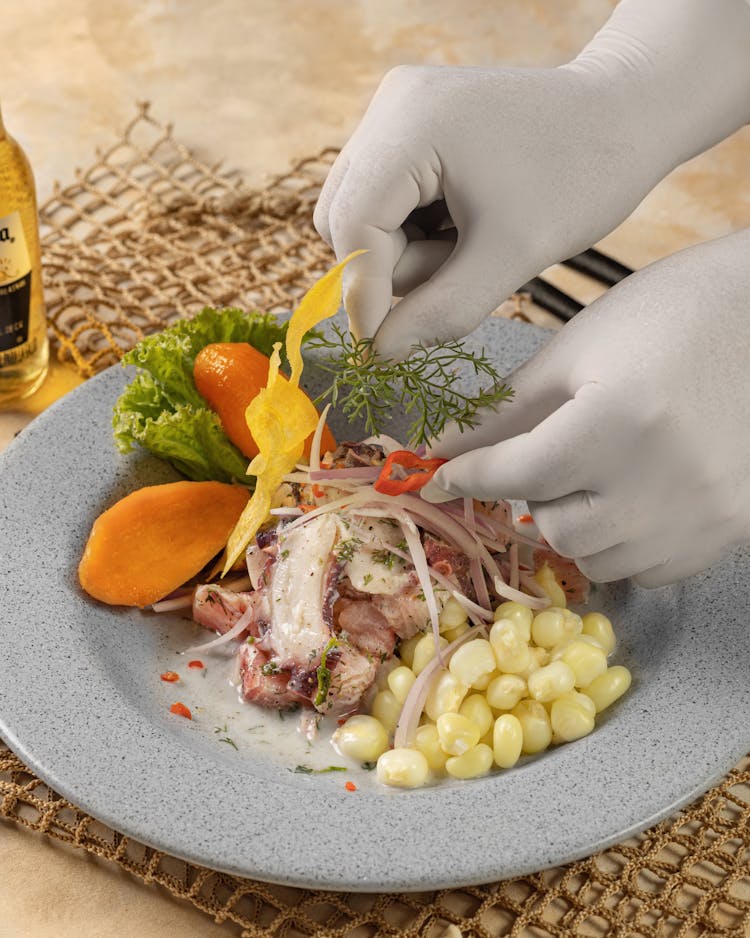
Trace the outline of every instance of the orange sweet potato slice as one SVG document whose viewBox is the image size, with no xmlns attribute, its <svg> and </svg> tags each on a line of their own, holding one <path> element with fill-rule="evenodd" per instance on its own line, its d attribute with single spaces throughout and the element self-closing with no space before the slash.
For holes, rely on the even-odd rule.
<svg viewBox="0 0 750 938">
<path fill-rule="evenodd" d="M 89 595 L 108 604 L 144 607 L 164 597 L 195 575 L 222 549 L 248 501 L 249 493 L 245 488 L 217 482 L 182 481 L 141 488 L 123 498 L 98 517 L 94 523 L 78 569 L 80 584 Z"/>
<path fill-rule="evenodd" d="M 244 455 L 251 459 L 258 455 L 258 447 L 248 427 L 245 415 L 248 405 L 266 385 L 269 371 L 269 359 L 248 343 L 213 343 L 206 346 L 196 356 L 193 373 L 196 386 L 201 395 L 218 415 L 226 434 Z M 336 448 L 336 440 L 326 424 L 321 443 L 321 454 Z M 309 457 L 312 435 L 305 443 L 304 456 Z"/>
</svg>

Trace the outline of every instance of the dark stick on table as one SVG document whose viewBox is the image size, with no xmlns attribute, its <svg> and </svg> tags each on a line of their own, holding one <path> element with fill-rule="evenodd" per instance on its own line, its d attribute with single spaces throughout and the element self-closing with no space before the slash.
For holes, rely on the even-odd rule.
<svg viewBox="0 0 750 938">
<path fill-rule="evenodd" d="M 535 304 L 547 310 L 565 321 L 569 321 L 583 308 L 583 304 L 579 302 L 543 279 L 536 277 L 521 287 L 518 292 L 529 294 Z"/>
<path fill-rule="evenodd" d="M 562 262 L 563 264 L 608 286 L 613 286 L 631 274 L 633 270 L 620 262 L 592 248 Z"/>
<path fill-rule="evenodd" d="M 595 249 L 591 248 L 561 263 L 607 286 L 612 286 L 629 276 L 634 271 L 625 265 Z M 540 277 L 536 277 L 520 288 L 519 292 L 527 292 L 535 303 L 565 321 L 569 321 L 583 308 L 583 304 Z"/>
</svg>

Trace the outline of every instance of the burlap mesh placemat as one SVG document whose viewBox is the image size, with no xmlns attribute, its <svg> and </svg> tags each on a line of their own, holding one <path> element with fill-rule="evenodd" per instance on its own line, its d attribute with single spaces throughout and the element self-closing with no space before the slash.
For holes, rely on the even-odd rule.
<svg viewBox="0 0 750 938">
<path fill-rule="evenodd" d="M 226 932 L 254 938 L 421 936 L 428 938 L 595 936 L 683 938 L 750 935 L 750 756 L 704 797 L 673 818 L 624 843 L 585 860 L 530 876 L 490 885 L 420 894 L 356 895 L 279 887 L 217 873 L 175 859 L 107 828 L 50 790 L 0 742 L 0 816 L 111 861 L 147 882 L 154 882 L 213 916 Z M 304 161 L 260 191 L 247 191 L 241 180 L 201 162 L 174 140 L 170 129 L 155 122 L 144 105 L 120 141 L 42 207 L 46 291 L 50 324 L 57 355 L 88 376 L 114 362 L 144 334 L 210 304 L 285 310 L 332 260 L 311 226 L 312 207 L 333 151 Z"/>
</svg>

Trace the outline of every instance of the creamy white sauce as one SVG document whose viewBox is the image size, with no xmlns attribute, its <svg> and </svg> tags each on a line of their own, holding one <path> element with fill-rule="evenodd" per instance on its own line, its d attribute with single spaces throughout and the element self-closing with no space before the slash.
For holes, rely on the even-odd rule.
<svg viewBox="0 0 750 938">
<path fill-rule="evenodd" d="M 307 709 L 283 713 L 263 708 L 244 700 L 236 664 L 236 643 L 232 642 L 226 647 L 199 654 L 205 669 L 188 668 L 188 662 L 197 656 L 174 651 L 158 663 L 162 671 L 171 670 L 179 674 L 180 682 L 164 685 L 165 704 L 178 698 L 191 709 L 195 730 L 225 758 L 237 758 L 239 766 L 245 761 L 269 763 L 281 773 L 293 773 L 299 765 L 313 770 L 309 777 L 343 789 L 345 781 L 353 781 L 359 789 L 379 788 L 374 771 L 363 768 L 360 763 L 341 755 L 333 746 L 330 738 L 338 726 L 334 718 L 319 719 L 317 736 L 311 741 L 304 734 L 304 724 L 315 712 Z M 181 628 L 179 640 L 175 635 L 174 644 L 185 648 L 184 633 Z M 342 771 L 321 772 L 331 766 L 341 767 Z M 302 770 L 299 775 L 309 775 Z"/>
</svg>

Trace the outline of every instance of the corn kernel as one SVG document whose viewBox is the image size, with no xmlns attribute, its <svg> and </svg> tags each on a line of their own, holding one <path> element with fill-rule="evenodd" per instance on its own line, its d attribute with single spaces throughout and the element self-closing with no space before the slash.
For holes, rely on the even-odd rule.
<svg viewBox="0 0 750 938">
<path fill-rule="evenodd" d="M 429 718 L 435 721 L 444 713 L 457 713 L 461 704 L 468 693 L 468 686 L 459 682 L 451 672 L 443 670 L 438 673 L 432 681 L 428 695 L 425 702 L 424 710 Z"/>
<path fill-rule="evenodd" d="M 575 674 L 575 687 L 585 687 L 607 670 L 607 658 L 604 650 L 578 637 L 569 642 L 562 651 L 559 661 L 567 664 Z"/>
<path fill-rule="evenodd" d="M 544 564 L 534 575 L 534 579 L 546 594 L 554 606 L 564 608 L 566 605 L 566 597 L 564 592 L 555 577 L 554 572 L 548 564 Z"/>
<path fill-rule="evenodd" d="M 382 783 L 396 787 L 411 788 L 420 787 L 427 782 L 429 775 L 429 766 L 423 753 L 415 749 L 405 748 L 386 750 L 377 760 L 377 778 Z"/>
<path fill-rule="evenodd" d="M 609 668 L 587 686 L 582 688 L 583 692 L 592 699 L 596 707 L 597 714 L 604 710 L 625 693 L 631 685 L 631 675 L 628 669 L 621 665 L 616 665 Z"/>
<path fill-rule="evenodd" d="M 426 633 L 421 636 L 414 649 L 413 658 L 411 666 L 415 675 L 419 675 L 424 668 L 436 655 L 434 636 L 430 633 Z M 445 638 L 441 637 L 439 643 L 439 648 L 444 648 L 449 644 Z"/>
<path fill-rule="evenodd" d="M 530 641 L 531 636 L 530 631 L 533 618 L 533 613 L 531 609 L 517 602 L 511 601 L 500 604 L 494 611 L 494 617 L 495 621 L 502 619 L 508 619 L 514 622 L 519 626 L 526 641 Z"/>
<path fill-rule="evenodd" d="M 492 673 L 496 667 L 495 657 L 492 646 L 486 639 L 476 638 L 468 641 L 456 650 L 451 659 L 449 665 L 450 672 L 462 683 L 471 686 L 477 681 Z"/>
<path fill-rule="evenodd" d="M 441 747 L 436 724 L 429 724 L 418 727 L 415 736 L 415 748 L 423 754 L 431 771 L 437 775 L 444 774 L 447 755 Z"/>
<path fill-rule="evenodd" d="M 588 734 L 593 730 L 595 722 L 594 716 L 587 707 L 582 705 L 574 698 L 566 695 L 553 702 L 550 711 L 550 719 L 553 735 L 553 741 L 557 743 L 574 741 Z"/>
<path fill-rule="evenodd" d="M 491 681 L 486 691 L 486 699 L 492 709 L 507 711 L 512 710 L 528 691 L 525 680 L 518 675 L 510 674 L 502 674 Z"/>
<path fill-rule="evenodd" d="M 516 764 L 521 755 L 523 740 L 523 732 L 522 725 L 518 718 L 507 712 L 496 719 L 493 730 L 493 753 L 494 761 L 500 768 L 510 768 Z"/>
<path fill-rule="evenodd" d="M 483 694 L 474 693 L 465 698 L 459 709 L 459 714 L 468 718 L 478 727 L 480 734 L 480 738 L 485 736 L 492 728 L 494 721 L 494 716 L 489 704 Z"/>
<path fill-rule="evenodd" d="M 464 754 L 448 758 L 446 762 L 446 771 L 453 777 L 459 779 L 470 779 L 484 775 L 491 769 L 493 761 L 493 749 L 483 743 L 479 743 Z"/>
<path fill-rule="evenodd" d="M 381 722 L 388 733 L 394 733 L 401 711 L 401 705 L 389 688 L 378 692 L 374 697 L 371 708 L 371 715 Z"/>
<path fill-rule="evenodd" d="M 462 755 L 475 746 L 479 741 L 481 734 L 477 725 L 467 717 L 457 713 L 444 713 L 438 718 L 436 725 L 441 747 L 448 755 Z"/>
<path fill-rule="evenodd" d="M 362 762 L 375 761 L 389 746 L 388 734 L 382 723 L 374 717 L 362 713 L 351 717 L 333 733 L 332 740 L 337 749 L 345 756 Z"/>
<path fill-rule="evenodd" d="M 445 603 L 439 615 L 439 630 L 441 634 L 447 631 L 455 628 L 467 622 L 467 615 L 465 610 L 457 600 L 451 595 Z"/>
<path fill-rule="evenodd" d="M 414 672 L 408 667 L 402 665 L 397 667 L 388 674 L 387 683 L 389 688 L 398 702 L 402 706 L 416 678 Z"/>
<path fill-rule="evenodd" d="M 558 699 L 571 702 L 582 708 L 593 717 L 596 713 L 596 708 L 592 699 L 582 692 L 576 690 L 572 690 L 562 695 Z"/>
<path fill-rule="evenodd" d="M 499 671 L 496 669 L 472 683 L 472 689 L 482 691 L 486 690 L 492 680 L 499 675 Z"/>
<path fill-rule="evenodd" d="M 495 655 L 497 666 L 503 673 L 518 673 L 523 671 L 531 665 L 532 658 L 528 644 L 524 638 L 522 629 L 513 621 L 506 619 L 499 619 L 492 627 L 490 631 L 490 642 Z"/>
<path fill-rule="evenodd" d="M 399 642 L 398 653 L 402 663 L 407 667 L 411 667 L 413 663 L 414 650 L 419 642 L 424 636 L 424 632 L 418 632 L 412 638 Z"/>
<path fill-rule="evenodd" d="M 537 701 L 545 702 L 554 700 L 573 688 L 575 683 L 575 676 L 571 667 L 563 661 L 557 661 L 549 664 L 531 674 L 527 679 L 527 683 L 530 696 Z"/>
<path fill-rule="evenodd" d="M 539 701 L 527 699 L 521 701 L 513 708 L 512 713 L 520 722 L 523 734 L 522 752 L 529 754 L 541 752 L 549 746 L 552 736 L 552 732 L 549 717 L 545 708 Z"/>
<path fill-rule="evenodd" d="M 533 620 L 531 628 L 531 636 L 536 645 L 550 650 L 565 640 L 564 617 L 564 612 L 561 608 L 551 607 L 537 613 Z"/>
<path fill-rule="evenodd" d="M 599 612 L 590 612 L 585 615 L 582 620 L 582 630 L 584 635 L 590 636 L 597 640 L 604 650 L 607 655 L 611 655 L 616 646 L 616 637 L 611 622 L 608 617 Z"/>
<path fill-rule="evenodd" d="M 466 621 L 461 624 L 442 633 L 443 637 L 449 642 L 453 642 L 467 631 L 470 627 L 468 621 Z"/>
</svg>

